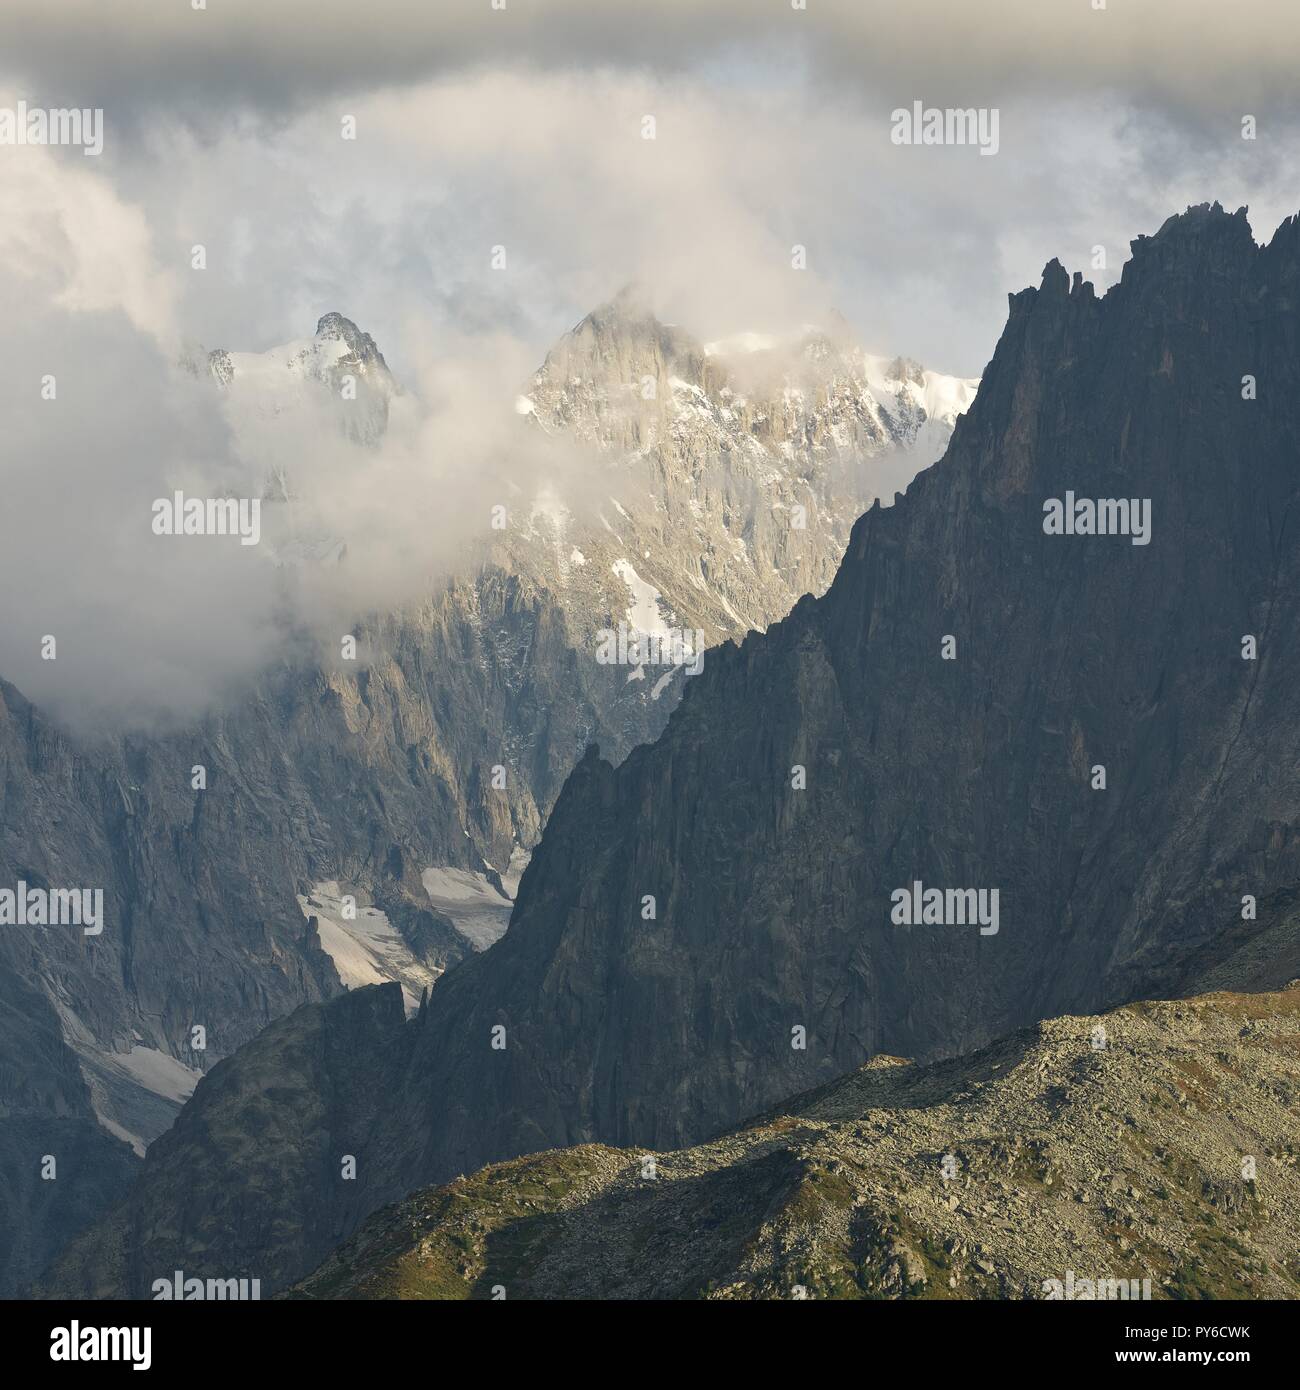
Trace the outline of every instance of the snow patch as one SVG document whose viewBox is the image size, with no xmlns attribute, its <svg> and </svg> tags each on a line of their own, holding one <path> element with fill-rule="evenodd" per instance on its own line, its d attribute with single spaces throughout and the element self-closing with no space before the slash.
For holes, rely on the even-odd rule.
<svg viewBox="0 0 1300 1390">
<path fill-rule="evenodd" d="M 677 668 L 672 668 L 659 678 L 651 690 L 651 699 L 657 701 L 672 679 L 675 673 Z"/>
<path fill-rule="evenodd" d="M 126 1053 L 106 1049 L 65 1001 L 54 1000 L 65 1040 L 77 1055 L 97 1120 L 105 1130 L 127 1143 L 142 1157 L 149 1143 L 172 1125 L 178 1110 L 192 1092 L 202 1073 L 161 1050 L 135 1042 Z"/>
<path fill-rule="evenodd" d="M 150 1047 L 133 1046 L 127 1054 L 106 1054 L 106 1060 L 127 1072 L 136 1083 L 156 1095 L 181 1105 L 191 1095 L 202 1074 L 170 1055 Z"/>
<path fill-rule="evenodd" d="M 382 911 L 372 906 L 357 905 L 354 918 L 344 916 L 343 891 L 337 881 L 330 880 L 315 885 L 307 896 L 298 895 L 298 903 L 305 917 L 315 917 L 322 947 L 331 958 L 342 984 L 349 989 L 380 983 L 395 982 L 401 984 L 407 1015 L 417 1010 L 421 991 L 435 982 L 440 972 L 421 963 Z"/>
<path fill-rule="evenodd" d="M 142 1137 L 131 1132 L 104 1114 L 96 1111 L 96 1117 L 100 1126 L 105 1129 L 116 1138 L 130 1145 L 139 1158 L 144 1158 L 147 1147 L 146 1141 Z"/>
<path fill-rule="evenodd" d="M 456 929 L 469 940 L 476 950 L 484 950 L 505 935 L 513 905 L 484 874 L 450 867 L 430 867 L 422 871 L 421 880 L 434 910 L 451 920 Z M 511 867 L 516 863 L 512 852 Z"/>
<path fill-rule="evenodd" d="M 626 612 L 627 623 L 633 628 L 648 635 L 653 634 L 670 635 L 669 625 L 665 622 L 660 609 L 660 592 L 652 585 L 640 578 L 631 563 L 625 559 L 620 559 L 611 566 L 613 572 L 626 584 L 632 595 L 633 602 Z"/>
</svg>

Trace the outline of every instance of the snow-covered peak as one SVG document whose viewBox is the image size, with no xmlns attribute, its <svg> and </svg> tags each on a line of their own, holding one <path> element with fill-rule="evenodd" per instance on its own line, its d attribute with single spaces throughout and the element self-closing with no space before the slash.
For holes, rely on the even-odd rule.
<svg viewBox="0 0 1300 1390">
<path fill-rule="evenodd" d="M 314 337 L 293 340 L 260 352 L 235 352 L 219 348 L 207 354 L 208 371 L 223 387 L 239 384 L 276 393 L 295 381 L 309 381 L 341 389 L 348 374 L 387 397 L 396 392 L 396 385 L 373 338 L 359 329 L 355 323 L 335 311 L 320 317 Z"/>
<path fill-rule="evenodd" d="M 387 430 L 391 400 L 402 393 L 373 338 L 341 313 L 329 312 L 320 317 L 312 337 L 295 339 L 261 351 L 191 348 L 181 364 L 197 377 L 207 376 L 222 389 L 226 413 L 236 434 L 244 440 L 253 458 L 268 451 L 270 429 L 289 452 L 299 455 L 318 429 L 330 436 L 340 434 L 355 443 L 374 448 Z M 268 471 L 276 480 L 271 492 L 284 489 L 286 464 L 280 459 L 268 464 Z"/>
<path fill-rule="evenodd" d="M 588 315 L 555 346 L 515 408 L 549 433 L 568 431 L 608 449 L 641 457 L 660 446 L 667 433 L 703 429 L 715 444 L 743 454 L 757 446 L 778 453 L 859 459 L 886 452 L 914 452 L 916 468 L 932 462 L 941 454 L 957 416 L 969 406 L 979 382 L 930 371 L 908 358 L 875 356 L 863 350 L 843 317 L 834 313 L 824 325 L 807 324 L 783 334 L 746 330 L 705 344 L 654 317 L 646 292 L 631 286 Z"/>
<path fill-rule="evenodd" d="M 316 327 L 315 341 L 322 346 L 331 343 L 343 344 L 343 349 L 338 360 L 345 356 L 354 361 L 364 370 L 380 373 L 391 382 L 391 376 L 386 363 L 373 338 L 359 329 L 356 324 L 338 312 L 331 311 L 320 318 Z"/>
<path fill-rule="evenodd" d="M 540 582 L 557 582 L 577 630 L 618 625 L 652 635 L 676 628 L 703 631 L 706 644 L 771 622 L 806 592 L 822 592 L 835 570 L 854 520 L 878 498 L 888 502 L 921 469 L 941 457 L 957 415 L 971 403 L 978 383 L 933 372 L 905 358 L 868 355 L 840 316 L 784 334 L 748 331 L 705 343 L 654 316 L 645 292 L 630 288 L 591 312 L 558 341 L 514 405 L 522 429 L 543 431 L 554 449 L 568 437 L 593 447 L 608 460 L 611 493 L 605 501 L 574 500 L 561 525 L 540 502 L 532 506 L 512 563 L 533 569 Z M 647 699 L 658 698 L 659 682 L 646 679 Z"/>
<path fill-rule="evenodd" d="M 952 423 L 973 401 L 979 378 L 961 378 L 927 369 L 913 359 L 900 356 L 888 357 L 867 352 L 854 341 L 846 320 L 836 314 L 828 326 L 804 325 L 796 333 L 784 335 L 745 331 L 703 345 L 706 356 L 741 377 L 758 369 L 777 370 L 787 379 L 799 377 L 810 365 L 827 377 L 841 376 L 863 382 L 879 405 L 892 409 L 902 400 L 925 411 L 926 417 Z M 808 383 L 789 379 L 787 384 L 802 386 Z"/>
<path fill-rule="evenodd" d="M 686 332 L 660 321 L 649 308 L 649 296 L 636 284 L 626 286 L 615 298 L 591 311 L 555 344 L 535 376 L 527 399 L 538 405 L 540 423 L 548 405 L 560 406 L 561 422 L 575 427 L 581 434 L 592 434 L 589 406 L 601 414 L 607 406 L 618 411 L 631 406 L 632 392 L 644 399 L 657 399 L 674 378 L 698 383 L 707 364 L 703 347 Z"/>
<path fill-rule="evenodd" d="M 863 353 L 862 366 L 865 379 L 880 398 L 895 398 L 902 394 L 924 408 L 929 416 L 952 421 L 971 406 L 979 386 L 979 378 L 961 378 L 926 369 L 911 359 L 882 357 Z"/>
<path fill-rule="evenodd" d="M 220 389 L 221 407 L 248 473 L 239 486 L 252 490 L 263 504 L 261 554 L 275 564 L 289 566 L 338 565 L 346 557 L 346 543 L 320 522 L 311 502 L 310 474 L 314 463 L 341 450 L 361 468 L 386 435 L 393 398 L 401 394 L 374 339 L 341 313 L 329 312 L 321 316 L 311 337 L 295 339 L 261 351 L 190 348 L 180 364 L 199 379 L 209 379 Z"/>
</svg>

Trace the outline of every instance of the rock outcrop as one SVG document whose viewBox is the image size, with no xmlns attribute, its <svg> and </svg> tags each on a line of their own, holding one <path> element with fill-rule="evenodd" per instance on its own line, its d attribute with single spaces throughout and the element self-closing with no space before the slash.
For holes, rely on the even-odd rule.
<svg viewBox="0 0 1300 1390">
<path fill-rule="evenodd" d="M 689 1149 L 661 1154 L 592 1144 L 509 1161 L 384 1208 L 285 1297 L 365 1299 L 676 1299 L 1228 1299 L 1300 1297 L 1300 1151 L 1295 1135 L 1300 1088 L 1300 986 L 1282 994 L 1200 996 L 1189 1001 L 1135 1004 L 1100 1017 L 1063 1017 L 1026 1029 L 968 1057 L 921 1067 L 887 1056 L 734 1132 Z"/>
</svg>

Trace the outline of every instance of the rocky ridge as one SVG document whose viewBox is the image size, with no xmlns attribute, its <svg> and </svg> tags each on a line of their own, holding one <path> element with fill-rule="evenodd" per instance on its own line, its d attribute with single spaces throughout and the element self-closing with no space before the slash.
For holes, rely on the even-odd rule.
<svg viewBox="0 0 1300 1390">
<path fill-rule="evenodd" d="M 921 1067 L 887 1056 L 732 1133 L 685 1150 L 657 1153 L 592 1144 L 514 1160 L 410 1197 L 379 1212 L 285 1297 L 364 1299 L 683 1299 L 1297 1298 L 1300 1290 L 1300 980 L 1284 994 L 1212 994 L 1184 1001 L 1134 1004 L 1102 1016 L 1051 1019 L 962 1059 Z"/>
</svg>

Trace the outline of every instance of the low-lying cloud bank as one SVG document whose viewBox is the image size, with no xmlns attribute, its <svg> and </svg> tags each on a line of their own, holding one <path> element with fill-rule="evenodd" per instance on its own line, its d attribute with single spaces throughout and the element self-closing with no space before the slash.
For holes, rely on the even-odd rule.
<svg viewBox="0 0 1300 1390">
<path fill-rule="evenodd" d="M 119 199 L 101 177 L 47 151 L 26 151 L 0 248 L 0 290 L 18 328 L 0 340 L 0 390 L 6 433 L 0 513 L 0 589 L 7 597 L 0 633 L 0 675 L 78 727 L 113 729 L 189 719 L 234 696 L 268 666 L 338 655 L 340 638 L 368 614 L 416 601 L 491 536 L 491 509 L 499 504 L 513 511 L 545 483 L 576 499 L 585 493 L 592 461 L 578 449 L 557 450 L 513 411 L 518 387 L 535 364 L 526 346 L 500 331 L 406 343 L 408 374 L 391 402 L 387 430 L 378 441 L 356 441 L 339 426 L 367 402 L 343 400 L 332 386 L 271 370 L 271 381 L 220 387 L 183 341 L 175 311 L 177 272 L 161 263 L 137 209 Z M 156 522 L 186 511 L 198 508 L 189 535 Z M 253 529 L 227 535 L 221 498 Z M 223 534 L 204 534 L 216 517 Z"/>
</svg>

